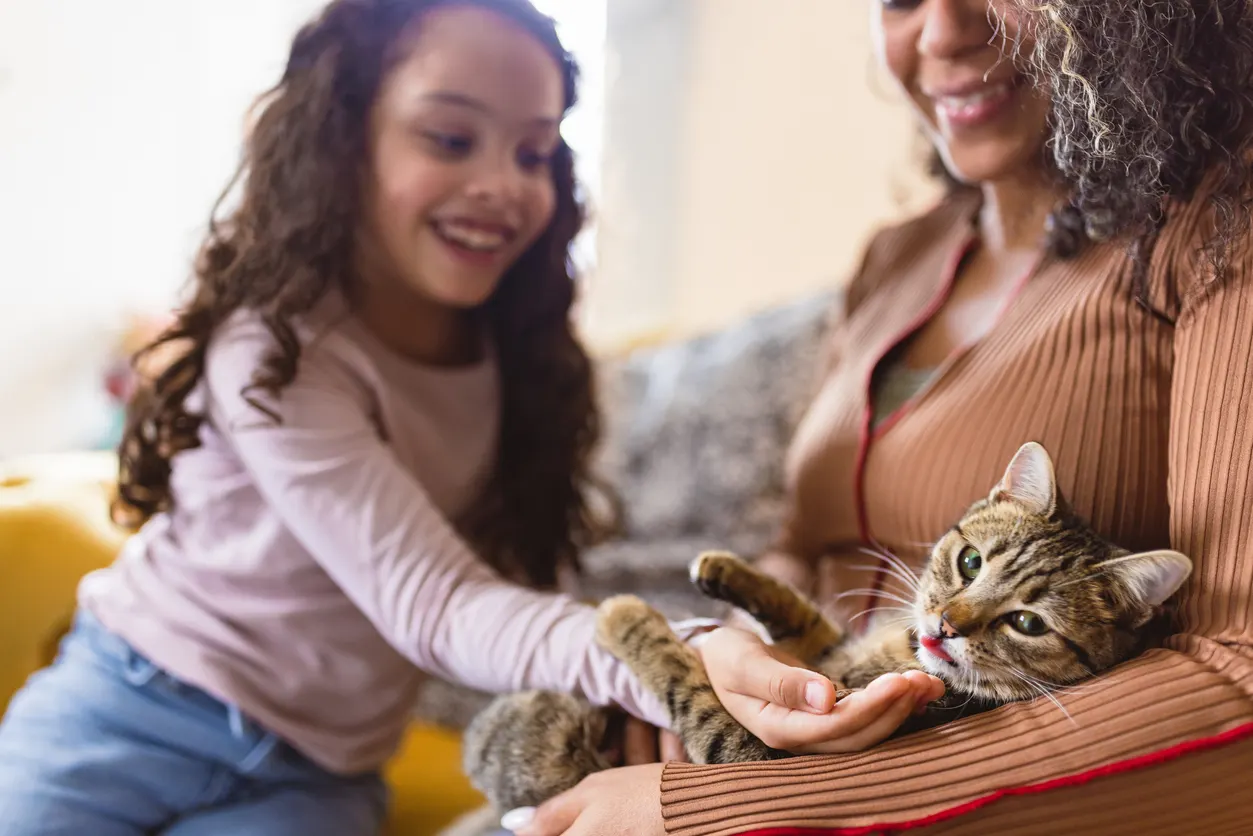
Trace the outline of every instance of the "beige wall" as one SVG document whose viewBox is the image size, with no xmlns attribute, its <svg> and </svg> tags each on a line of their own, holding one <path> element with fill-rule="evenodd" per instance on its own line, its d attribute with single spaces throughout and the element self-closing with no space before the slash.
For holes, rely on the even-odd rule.
<svg viewBox="0 0 1253 836">
<path fill-rule="evenodd" d="M 607 347 L 640 337 L 708 330 L 764 306 L 837 284 L 847 277 L 870 230 L 932 198 L 935 188 L 920 173 L 918 146 L 908 113 L 872 64 L 867 2 L 856 0 L 611 0 L 609 36 L 611 67 L 654 67 L 650 70 L 610 72 L 598 273 L 593 278 L 588 307 L 589 334 Z M 631 11 L 615 15 L 614 3 Z"/>
<path fill-rule="evenodd" d="M 290 34 L 323 0 L 110 0 L 0 1 L 0 291 L 0 400 L 9 406 L 0 413 L 0 456 L 84 444 L 104 430 L 101 362 L 128 310 L 166 307 L 182 283 L 207 212 L 235 162 L 244 109 L 279 74 Z M 894 170 L 908 183 L 909 118 L 889 101 L 872 93 L 866 18 L 869 0 L 608 0 L 607 63 L 597 271 L 587 301 L 587 334 L 602 348 L 640 337 L 713 328 L 741 314 L 843 279 L 868 229 L 898 211 L 890 196 Z"/>
<path fill-rule="evenodd" d="M 322 2 L 315 0 L 0 0 L 0 293 L 0 457 L 88 443 L 108 428 L 99 378 L 106 355 L 130 311 L 168 308 L 187 275 L 192 255 L 211 206 L 236 164 L 244 113 L 257 94 L 279 78 L 291 32 Z"/>
</svg>

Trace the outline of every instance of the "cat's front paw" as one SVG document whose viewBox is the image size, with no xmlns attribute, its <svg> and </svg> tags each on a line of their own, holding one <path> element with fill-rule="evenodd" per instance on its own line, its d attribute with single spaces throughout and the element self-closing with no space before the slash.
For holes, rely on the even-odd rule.
<svg viewBox="0 0 1253 836">
<path fill-rule="evenodd" d="M 659 636 L 671 634 L 669 624 L 661 614 L 639 598 L 631 595 L 622 595 L 607 599 L 598 606 L 596 637 L 599 644 L 618 658 L 627 661 L 634 655 L 632 650 Z"/>
<path fill-rule="evenodd" d="M 736 555 L 728 552 L 711 551 L 703 553 L 692 562 L 689 568 L 691 582 L 705 595 L 713 599 L 727 602 L 739 607 L 744 607 L 743 597 L 737 590 L 743 580 L 754 573 L 746 562 Z"/>
</svg>

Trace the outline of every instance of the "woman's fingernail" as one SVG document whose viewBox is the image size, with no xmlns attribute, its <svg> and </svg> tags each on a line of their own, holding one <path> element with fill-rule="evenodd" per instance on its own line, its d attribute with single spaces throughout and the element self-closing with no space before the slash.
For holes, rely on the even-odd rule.
<svg viewBox="0 0 1253 836">
<path fill-rule="evenodd" d="M 506 813 L 501 819 L 500 824 L 503 829 L 513 832 L 528 825 L 533 821 L 537 809 L 533 807 L 523 807 L 514 809 Z"/>
<path fill-rule="evenodd" d="M 820 682 L 812 680 L 806 684 L 804 691 L 806 701 L 808 705 L 817 711 L 826 711 L 826 690 Z"/>
</svg>

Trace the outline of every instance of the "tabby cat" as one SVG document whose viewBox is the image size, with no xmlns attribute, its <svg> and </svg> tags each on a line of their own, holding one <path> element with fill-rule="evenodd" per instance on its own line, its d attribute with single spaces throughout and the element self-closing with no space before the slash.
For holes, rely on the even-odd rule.
<svg viewBox="0 0 1253 836">
<path fill-rule="evenodd" d="M 860 635 L 847 634 L 792 588 L 761 574 L 731 554 L 706 552 L 691 565 L 692 580 L 703 593 L 741 608 L 761 624 L 775 643 L 834 681 L 840 698 L 890 671 L 925 670 L 941 678 L 948 688 L 944 698 L 930 707 L 924 725 L 952 718 L 955 708 L 972 704 L 984 708 L 1040 696 L 1131 659 L 1156 640 L 1164 605 L 1191 573 L 1191 560 L 1175 551 L 1129 552 L 1103 540 L 1070 510 L 1058 492 L 1051 459 L 1043 447 L 1032 442 L 1019 449 L 1000 483 L 936 543 L 919 578 L 893 557 L 890 571 L 910 588 L 914 599 L 907 618 L 880 618 Z M 472 781 L 498 810 L 534 805 L 572 786 L 589 773 L 614 766 L 618 755 L 602 748 L 616 737 L 611 713 L 572 696 L 547 692 L 530 692 L 498 698 L 468 727 L 463 764 Z M 606 600 L 599 608 L 597 641 L 624 662 L 668 708 L 674 727 L 695 763 L 725 763 L 775 759 L 789 754 L 768 747 L 736 722 L 720 705 L 695 652 L 677 639 L 664 618 L 640 599 L 624 596 Z"/>
</svg>

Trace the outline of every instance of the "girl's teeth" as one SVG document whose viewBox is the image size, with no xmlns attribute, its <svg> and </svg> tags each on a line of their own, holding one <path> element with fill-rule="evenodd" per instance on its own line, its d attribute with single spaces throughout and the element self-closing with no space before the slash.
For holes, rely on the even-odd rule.
<svg viewBox="0 0 1253 836">
<path fill-rule="evenodd" d="M 482 251 L 493 251 L 505 245 L 506 239 L 502 234 L 489 232 L 482 230 L 450 225 L 441 225 L 437 228 L 443 236 L 454 243 L 467 248 Z"/>
</svg>

